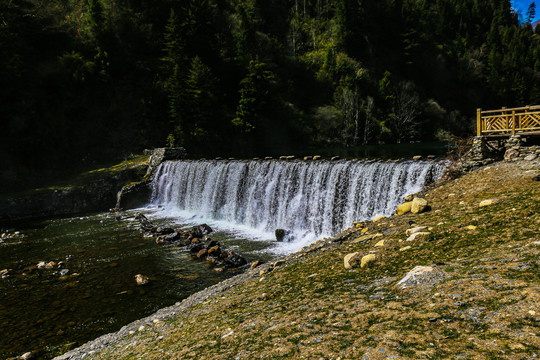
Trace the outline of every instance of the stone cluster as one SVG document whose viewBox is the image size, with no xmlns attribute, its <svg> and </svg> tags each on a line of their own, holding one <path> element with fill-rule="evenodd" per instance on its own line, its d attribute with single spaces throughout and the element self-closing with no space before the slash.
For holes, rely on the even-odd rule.
<svg viewBox="0 0 540 360">
<path fill-rule="evenodd" d="M 217 266 L 225 266 L 233 268 L 241 267 L 247 264 L 246 259 L 241 255 L 232 251 L 221 247 L 220 243 L 211 239 L 208 235 L 213 232 L 212 228 L 206 224 L 197 225 L 188 230 L 176 229 L 155 226 L 144 214 L 138 213 L 134 218 L 140 222 L 140 230 L 144 232 L 146 237 L 156 237 L 156 244 L 169 244 L 173 243 L 180 247 L 184 247 L 191 253 L 194 258 L 205 260 L 215 266 L 215 270 L 219 272 Z"/>
<path fill-rule="evenodd" d="M 527 139 L 519 135 L 512 135 L 507 140 L 501 139 L 490 139 L 484 136 L 479 136 L 475 137 L 469 150 L 464 157 L 463 161 L 460 165 L 463 172 L 469 172 L 480 167 L 487 165 L 497 160 L 514 161 L 520 160 L 531 161 L 540 158 L 540 146 L 524 146 Z"/>
<path fill-rule="evenodd" d="M 540 146 L 525 146 L 522 138 L 518 135 L 509 138 L 506 144 L 506 151 L 504 155 L 504 161 L 515 161 L 520 160 L 531 161 L 535 160 L 540 157 Z"/>
</svg>

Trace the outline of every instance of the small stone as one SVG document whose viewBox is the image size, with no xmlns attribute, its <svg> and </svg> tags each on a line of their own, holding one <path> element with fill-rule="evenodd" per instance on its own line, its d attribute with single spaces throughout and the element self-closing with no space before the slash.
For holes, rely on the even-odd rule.
<svg viewBox="0 0 540 360">
<path fill-rule="evenodd" d="M 171 228 L 167 227 L 158 227 L 156 230 L 156 232 L 162 235 L 165 235 L 173 233 L 175 231 Z"/>
<path fill-rule="evenodd" d="M 407 239 L 407 241 L 425 240 L 429 240 L 431 236 L 431 233 L 429 232 L 417 232 L 415 233 L 410 235 Z"/>
<path fill-rule="evenodd" d="M 51 261 L 52 262 L 48 262 L 46 265 L 45 263 L 45 269 L 51 269 L 55 268 L 57 264 L 53 261 Z"/>
<path fill-rule="evenodd" d="M 377 247 L 381 247 L 385 245 L 385 240 L 382 240 L 380 241 L 376 244 L 373 246 Z"/>
<path fill-rule="evenodd" d="M 477 228 L 477 226 L 472 225 L 468 225 L 466 228 L 469 230 L 476 230 Z"/>
<path fill-rule="evenodd" d="M 417 156 L 413 156 L 413 160 L 417 161 L 422 159 L 422 156 L 418 155 Z"/>
<path fill-rule="evenodd" d="M 398 206 L 396 211 L 397 215 L 403 215 L 411 211 L 412 206 L 413 202 L 411 201 L 407 202 L 405 202 Z"/>
<path fill-rule="evenodd" d="M 34 358 L 34 354 L 31 352 L 27 352 L 25 353 L 18 358 L 21 360 L 29 360 Z"/>
<path fill-rule="evenodd" d="M 202 249 L 198 252 L 196 256 L 198 257 L 196 258 L 202 259 L 200 258 L 205 258 L 208 254 L 208 250 L 204 248 L 205 249 Z"/>
<path fill-rule="evenodd" d="M 46 264 L 44 261 L 42 261 L 37 264 L 37 268 L 40 269 L 45 268 Z"/>
<path fill-rule="evenodd" d="M 250 269 L 251 270 L 252 270 L 259 266 L 263 264 L 264 262 L 260 260 L 256 260 L 258 261 L 255 261 L 251 264 Z"/>
<path fill-rule="evenodd" d="M 373 263 L 376 259 L 376 258 L 375 254 L 370 254 L 362 257 L 361 262 L 361 268 L 367 267 L 368 266 Z"/>
<path fill-rule="evenodd" d="M 406 246 L 404 247 L 399 249 L 399 251 L 406 251 L 412 248 L 411 246 Z"/>
<path fill-rule="evenodd" d="M 411 211 L 411 213 L 416 214 L 421 213 L 427 210 L 428 208 L 428 201 L 422 198 L 415 197 L 412 202 Z"/>
<path fill-rule="evenodd" d="M 537 157 L 537 155 L 535 154 L 531 154 L 527 155 L 524 159 L 526 161 L 532 161 L 536 159 Z"/>
<path fill-rule="evenodd" d="M 208 250 L 208 256 L 212 256 L 216 257 L 220 255 L 221 251 L 220 246 L 218 245 L 216 245 L 212 247 Z"/>
<path fill-rule="evenodd" d="M 319 155 L 315 155 L 314 157 L 313 155 L 313 160 L 320 160 L 321 158 L 321 156 Z"/>
<path fill-rule="evenodd" d="M 61 275 L 59 276 L 63 276 L 62 277 L 67 275 L 69 272 L 69 270 L 67 269 L 62 269 L 63 270 L 60 270 L 59 274 Z"/>
<path fill-rule="evenodd" d="M 331 157 L 331 161 L 335 161 L 340 159 L 340 157 L 338 156 L 333 156 L 335 157 Z"/>
<path fill-rule="evenodd" d="M 416 226 L 418 227 L 411 228 L 406 230 L 406 235 L 409 236 L 416 233 L 420 232 L 428 228 L 425 226 Z"/>
<path fill-rule="evenodd" d="M 382 215 L 377 215 L 379 216 L 375 216 L 372 221 L 373 222 L 375 223 L 380 221 L 386 218 L 386 216 Z"/>
<path fill-rule="evenodd" d="M 364 242 L 373 238 L 373 235 L 364 235 L 357 238 L 352 241 L 353 244 Z"/>
<path fill-rule="evenodd" d="M 141 274 L 137 274 L 136 276 L 135 274 L 135 279 L 138 286 L 139 284 L 139 286 L 148 284 L 150 281 L 150 279 L 148 277 Z"/>
<path fill-rule="evenodd" d="M 306 156 L 302 159 L 305 160 L 311 160 L 314 158 L 311 156 Z"/>
<path fill-rule="evenodd" d="M 351 269 L 357 266 L 360 261 L 360 256 L 358 252 L 354 252 L 356 253 L 351 253 L 346 255 L 344 258 L 344 265 L 345 269 Z"/>
<path fill-rule="evenodd" d="M 362 234 L 368 232 L 368 228 L 363 228 L 361 231 Z"/>
<path fill-rule="evenodd" d="M 540 181 L 540 174 L 536 175 L 534 178 L 533 176 L 533 181 Z"/>
<path fill-rule="evenodd" d="M 518 159 L 520 154 L 518 149 L 509 149 L 505 152 L 504 156 L 504 160 L 507 161 L 514 161 Z"/>
<path fill-rule="evenodd" d="M 139 332 L 141 332 L 145 330 L 145 327 L 144 326 L 140 326 L 138 329 Z"/>
<path fill-rule="evenodd" d="M 483 207 L 490 206 L 496 203 L 496 200 L 494 199 L 486 199 L 488 200 L 484 200 L 480 202 L 479 207 Z"/>
<path fill-rule="evenodd" d="M 412 202 L 412 201 L 414 198 L 414 194 L 409 194 L 404 198 L 404 202 Z"/>
</svg>

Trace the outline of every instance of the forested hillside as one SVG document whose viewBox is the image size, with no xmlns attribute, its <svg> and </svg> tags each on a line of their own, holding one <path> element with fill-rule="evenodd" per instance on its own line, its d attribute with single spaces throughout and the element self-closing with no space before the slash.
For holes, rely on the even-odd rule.
<svg viewBox="0 0 540 360">
<path fill-rule="evenodd" d="M 426 140 L 451 134 L 470 134 L 476 107 L 517 106 L 540 103 L 540 27 L 534 32 L 530 24 L 520 23 L 506 0 L 72 0 L 4 0 L 0 2 L 0 97 L 2 130 L 0 134 L 2 181 L 10 183 L 28 169 L 53 169 L 121 157 L 149 146 L 184 145 L 192 155 L 213 156 L 270 154 L 313 146 L 355 145 Z"/>
</svg>

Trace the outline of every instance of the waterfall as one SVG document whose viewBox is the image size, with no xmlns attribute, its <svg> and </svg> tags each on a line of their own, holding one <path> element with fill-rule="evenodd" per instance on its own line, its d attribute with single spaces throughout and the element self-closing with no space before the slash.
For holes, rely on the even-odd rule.
<svg viewBox="0 0 540 360">
<path fill-rule="evenodd" d="M 424 161 L 389 161 L 385 162 L 365 160 L 324 161 L 232 160 L 228 161 L 218 160 L 180 161 L 165 161 L 158 168 L 152 181 L 152 202 L 167 209 L 180 211 L 185 214 L 203 219 L 224 221 L 232 226 L 241 226 L 265 232 L 272 232 L 278 228 L 290 230 L 296 239 L 315 239 L 334 235 L 343 229 L 352 225 L 353 221 L 370 219 L 377 215 L 391 215 L 407 194 L 418 192 L 426 185 L 438 179 L 446 166 L 446 162 Z"/>
</svg>

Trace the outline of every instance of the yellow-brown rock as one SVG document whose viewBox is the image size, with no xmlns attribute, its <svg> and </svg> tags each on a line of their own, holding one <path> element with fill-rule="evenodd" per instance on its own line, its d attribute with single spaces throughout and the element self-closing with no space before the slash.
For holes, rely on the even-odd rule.
<svg viewBox="0 0 540 360">
<path fill-rule="evenodd" d="M 135 274 L 135 280 L 137 284 L 138 285 L 140 286 L 143 285 L 147 284 L 151 281 L 150 280 L 148 277 L 141 274 L 137 274 L 136 276 Z"/>
<path fill-rule="evenodd" d="M 353 253 L 351 253 L 346 255 L 344 258 L 344 265 L 345 269 L 351 269 L 357 266 L 360 261 L 360 254 L 357 252 Z"/>
<path fill-rule="evenodd" d="M 427 210 L 428 206 L 428 201 L 422 198 L 415 197 L 412 202 L 411 211 L 411 213 L 416 214 L 421 213 Z"/>
<path fill-rule="evenodd" d="M 383 247 L 385 244 L 385 240 L 383 240 L 379 241 L 377 244 L 373 245 L 376 247 Z"/>
<path fill-rule="evenodd" d="M 373 263 L 376 259 L 376 258 L 375 254 L 370 254 L 362 257 L 361 262 L 361 268 L 367 267 L 368 266 Z"/>
<path fill-rule="evenodd" d="M 411 202 L 407 202 L 403 203 L 397 207 L 397 212 L 396 210 L 397 215 L 403 215 L 411 211 L 412 205 L 412 200 Z"/>
</svg>

